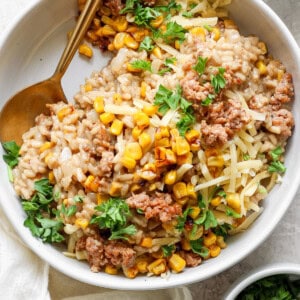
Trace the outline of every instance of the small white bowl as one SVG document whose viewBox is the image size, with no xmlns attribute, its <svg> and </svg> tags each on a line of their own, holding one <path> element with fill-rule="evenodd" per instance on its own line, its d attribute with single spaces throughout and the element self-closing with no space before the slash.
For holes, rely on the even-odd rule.
<svg viewBox="0 0 300 300">
<path fill-rule="evenodd" d="M 288 263 L 275 263 L 264 266 L 260 267 L 243 276 L 233 283 L 226 294 L 224 296 L 224 300 L 233 300 L 246 288 L 255 282 L 259 280 L 270 276 L 277 275 L 284 275 L 282 274 L 291 275 L 295 275 L 300 277 L 300 264 Z"/>
<path fill-rule="evenodd" d="M 65 274 L 78 280 L 93 285 L 117 289 L 141 290 L 167 288 L 191 283 L 207 279 L 220 273 L 237 263 L 248 255 L 266 239 L 277 225 L 292 202 L 300 181 L 300 162 L 299 155 L 300 133 L 300 57 L 298 45 L 289 31 L 278 16 L 261 0 L 233 0 L 229 11 L 244 34 L 254 34 L 267 43 L 271 53 L 285 64 L 289 72 L 293 74 L 296 94 L 293 110 L 296 125 L 288 146 L 285 163 L 287 169 L 281 185 L 276 186 L 264 202 L 264 211 L 251 227 L 242 234 L 229 239 L 227 248 L 218 257 L 207 261 L 195 268 L 189 268 L 179 274 L 175 274 L 166 279 L 144 276 L 138 277 L 133 280 L 120 276 L 111 276 L 105 273 L 92 273 L 87 263 L 81 262 L 65 257 L 57 247 L 45 244 L 32 236 L 28 229 L 22 225 L 26 216 L 14 191 L 8 179 L 5 163 L 0 158 L 0 204 L 18 234 L 33 251 L 52 266 Z M 0 109 L 10 96 L 26 86 L 47 78 L 53 73 L 62 51 L 66 42 L 66 34 L 74 25 L 76 13 L 76 0 L 37 0 L 19 16 L 2 36 L 0 43 Z M 94 55 L 93 60 L 87 61 L 75 57 L 63 79 L 63 86 L 68 99 L 72 98 L 86 78 L 94 71 L 98 70 L 106 64 L 108 56 Z M 4 153 L 0 148 L 0 157 Z"/>
</svg>

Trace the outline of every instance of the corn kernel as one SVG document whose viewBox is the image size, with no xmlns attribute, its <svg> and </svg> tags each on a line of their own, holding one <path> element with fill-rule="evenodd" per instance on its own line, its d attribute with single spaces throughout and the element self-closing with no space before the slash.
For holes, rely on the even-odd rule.
<svg viewBox="0 0 300 300">
<path fill-rule="evenodd" d="M 193 35 L 201 38 L 202 41 L 205 41 L 206 39 L 206 32 L 204 28 L 202 27 L 195 27 L 189 30 L 189 32 Z"/>
<path fill-rule="evenodd" d="M 194 207 L 191 207 L 191 212 L 190 210 L 189 215 L 192 219 L 196 219 L 199 215 L 201 210 L 200 207 L 196 206 L 192 206 Z"/>
<path fill-rule="evenodd" d="M 91 41 L 92 42 L 94 42 L 98 40 L 98 36 L 95 31 L 91 30 L 88 30 L 86 33 L 86 35 L 87 39 Z"/>
<path fill-rule="evenodd" d="M 147 83 L 144 81 L 142 81 L 140 89 L 140 96 L 143 98 L 147 97 L 146 96 L 147 87 Z"/>
<path fill-rule="evenodd" d="M 170 133 L 167 127 L 161 127 L 157 133 L 156 131 L 155 138 L 156 139 L 161 139 L 165 137 L 170 137 Z"/>
<path fill-rule="evenodd" d="M 125 37 L 129 34 L 122 32 L 120 32 L 116 34 L 113 41 L 114 48 L 117 50 L 122 49 L 120 48 L 124 47 L 125 43 Z"/>
<path fill-rule="evenodd" d="M 147 273 L 148 271 L 147 266 L 148 268 L 149 263 L 146 259 L 142 260 L 143 259 L 139 260 L 136 262 L 136 266 L 139 272 L 143 274 L 143 273 Z"/>
<path fill-rule="evenodd" d="M 135 50 L 139 48 L 139 43 L 135 40 L 134 39 L 131 35 L 127 34 L 125 38 L 124 37 L 124 42 L 127 47 L 131 49 L 134 49 Z"/>
<path fill-rule="evenodd" d="M 105 268 L 105 273 L 112 275 L 116 275 L 118 273 L 118 269 L 114 266 L 110 265 L 106 265 Z"/>
<path fill-rule="evenodd" d="M 169 138 L 162 138 L 160 139 L 156 139 L 155 142 L 155 147 L 166 147 L 164 148 L 170 147 L 170 142 Z"/>
<path fill-rule="evenodd" d="M 264 62 L 260 60 L 256 63 L 256 67 L 258 68 L 260 74 L 262 75 L 266 75 L 268 71 L 267 72 L 267 68 Z"/>
<path fill-rule="evenodd" d="M 75 225 L 80 228 L 82 229 L 86 229 L 89 223 L 89 221 L 87 219 L 83 218 L 77 218 L 75 221 Z"/>
<path fill-rule="evenodd" d="M 139 143 L 143 150 L 144 149 L 145 149 L 150 146 L 152 142 L 151 138 L 149 134 L 145 132 L 144 132 L 139 136 L 138 141 Z"/>
<path fill-rule="evenodd" d="M 130 192 L 132 193 L 136 193 L 137 192 L 141 189 L 141 185 L 137 184 L 133 184 L 130 188 Z"/>
<path fill-rule="evenodd" d="M 133 159 L 133 158 L 126 156 L 125 156 L 121 158 L 121 162 L 123 166 L 130 170 L 130 169 L 134 169 L 136 166 L 136 160 Z"/>
<path fill-rule="evenodd" d="M 195 191 L 194 185 L 192 183 L 188 183 L 187 186 L 187 194 L 190 198 L 195 199 L 197 199 L 197 195 Z"/>
<path fill-rule="evenodd" d="M 150 122 L 150 120 L 148 116 L 144 112 L 140 111 L 136 113 L 133 116 L 134 121 L 137 126 L 144 129 L 145 127 L 149 126 Z"/>
<path fill-rule="evenodd" d="M 182 257 L 175 253 L 173 253 L 169 259 L 168 264 L 169 262 L 169 267 L 176 273 L 178 273 L 182 271 L 185 267 L 186 266 L 186 262 Z"/>
<path fill-rule="evenodd" d="M 159 16 L 155 18 L 156 19 L 150 21 L 150 26 L 154 28 L 157 28 L 163 23 L 164 19 L 163 15 L 159 15 Z"/>
<path fill-rule="evenodd" d="M 105 194 L 103 194 L 97 193 L 97 197 L 96 195 L 97 201 L 97 205 L 99 205 L 105 202 L 109 199 L 109 196 Z"/>
<path fill-rule="evenodd" d="M 85 181 L 84 183 L 84 187 L 89 190 L 93 192 L 97 192 L 99 185 L 99 184 L 96 180 L 95 182 L 95 177 L 93 175 L 89 175 Z"/>
<path fill-rule="evenodd" d="M 52 148 L 54 145 L 54 143 L 52 142 L 46 141 L 48 142 L 46 142 L 39 148 L 39 152 L 41 153 L 47 150 Z"/>
<path fill-rule="evenodd" d="M 212 29 L 213 38 L 216 42 L 217 41 L 220 39 L 220 29 L 215 27 L 213 28 Z"/>
<path fill-rule="evenodd" d="M 152 51 L 153 55 L 155 55 L 158 59 L 162 59 L 162 53 L 161 48 L 157 47 L 154 47 Z"/>
<path fill-rule="evenodd" d="M 138 273 L 138 268 L 135 266 L 127 268 L 123 268 L 123 272 L 126 277 L 132 279 L 136 277 Z"/>
<path fill-rule="evenodd" d="M 181 136 L 179 136 L 175 138 L 176 144 L 176 154 L 179 155 L 183 155 L 189 153 L 190 149 L 190 145 L 189 144 L 185 138 Z"/>
<path fill-rule="evenodd" d="M 156 275 L 159 275 L 165 272 L 166 270 L 166 261 L 163 259 L 162 258 L 155 260 L 155 261 L 148 265 L 148 270 L 151 274 L 152 273 Z"/>
<path fill-rule="evenodd" d="M 262 51 L 263 56 L 264 55 L 267 54 L 268 50 L 266 44 L 264 42 L 260 42 L 259 41 L 258 46 Z"/>
<path fill-rule="evenodd" d="M 226 197 L 227 205 L 234 209 L 235 210 L 239 211 L 241 207 L 240 198 L 238 193 L 227 193 Z"/>
<path fill-rule="evenodd" d="M 153 258 L 160 259 L 164 257 L 162 249 L 157 250 L 159 251 L 153 252 L 152 251 L 151 255 Z"/>
<path fill-rule="evenodd" d="M 220 156 L 212 156 L 207 159 L 207 166 L 212 167 L 223 167 L 224 165 L 224 159 L 222 155 L 218 155 Z"/>
<path fill-rule="evenodd" d="M 126 20 L 126 16 L 121 16 L 117 17 L 114 21 L 114 27 L 117 31 L 122 32 L 127 30 L 128 26 L 128 21 Z"/>
<path fill-rule="evenodd" d="M 150 193 L 151 192 L 154 191 L 158 188 L 157 187 L 155 183 L 151 183 L 153 184 L 150 184 L 148 189 Z"/>
<path fill-rule="evenodd" d="M 45 156 L 44 160 L 47 165 L 48 165 L 49 161 L 53 156 L 53 154 L 54 153 L 50 152 Z"/>
<path fill-rule="evenodd" d="M 101 122 L 105 125 L 107 125 L 112 122 L 115 118 L 115 115 L 111 113 L 105 112 L 101 114 L 100 117 Z"/>
<path fill-rule="evenodd" d="M 140 245 L 142 247 L 147 248 L 151 248 L 152 246 L 152 238 L 150 237 L 144 237 L 141 242 Z"/>
<path fill-rule="evenodd" d="M 93 55 L 93 50 L 89 46 L 85 44 L 82 44 L 80 45 L 78 50 L 80 54 L 86 56 L 86 57 L 91 58 Z"/>
<path fill-rule="evenodd" d="M 157 106 L 153 105 L 152 105 L 148 104 L 150 105 L 145 105 L 143 108 L 143 112 L 147 114 L 149 116 L 150 116 L 154 115 L 157 111 Z"/>
<path fill-rule="evenodd" d="M 107 25 L 114 26 L 115 23 L 113 19 L 105 15 L 104 14 L 101 18 L 102 23 L 106 24 Z"/>
<path fill-rule="evenodd" d="M 93 90 L 93 87 L 91 83 L 86 83 L 84 87 L 85 91 L 85 92 L 89 92 Z"/>
<path fill-rule="evenodd" d="M 210 256 L 214 258 L 215 257 L 216 257 L 220 254 L 221 250 L 221 248 L 217 245 L 213 245 L 209 247 Z"/>
<path fill-rule="evenodd" d="M 69 106 L 66 106 L 62 108 L 57 112 L 57 116 L 60 122 L 62 122 L 64 118 L 68 115 L 72 113 L 73 109 Z"/>
<path fill-rule="evenodd" d="M 113 43 L 110 43 L 107 47 L 108 50 L 111 51 L 115 51 L 116 50 Z"/>
<path fill-rule="evenodd" d="M 110 16 L 111 14 L 111 9 L 105 6 L 100 5 L 102 6 L 100 6 L 100 11 L 101 15 Z"/>
<path fill-rule="evenodd" d="M 224 240 L 224 237 L 222 236 L 217 236 L 216 244 L 222 249 L 226 248 L 227 246 Z"/>
<path fill-rule="evenodd" d="M 142 42 L 145 37 L 145 31 L 141 28 L 132 33 L 130 34 L 133 36 L 134 40 L 138 42 Z"/>
<path fill-rule="evenodd" d="M 111 134 L 116 135 L 116 136 L 121 134 L 123 130 L 123 122 L 117 119 L 115 119 L 112 123 L 111 128 L 110 126 L 110 130 Z"/>
<path fill-rule="evenodd" d="M 229 19 L 225 19 L 224 21 L 224 25 L 226 29 L 237 29 L 237 25 L 235 24 L 233 20 Z"/>
<path fill-rule="evenodd" d="M 186 184 L 183 182 L 176 182 L 178 183 L 174 184 L 173 188 L 173 192 L 176 198 L 176 199 L 180 199 L 188 196 L 187 191 Z"/>
<path fill-rule="evenodd" d="M 101 36 L 114 36 L 116 33 L 116 31 L 109 25 L 104 25 L 101 29 Z"/>
<path fill-rule="evenodd" d="M 50 171 L 48 175 L 49 182 L 52 184 L 55 184 L 55 177 L 53 171 Z"/>
<path fill-rule="evenodd" d="M 199 139 L 200 137 L 200 132 L 194 129 L 190 129 L 192 130 L 187 131 L 185 135 L 186 140 L 190 143 L 192 143 Z"/>
<path fill-rule="evenodd" d="M 186 251 L 190 251 L 191 249 L 190 241 L 188 239 L 184 238 L 181 240 L 181 245 L 182 249 Z"/>
<path fill-rule="evenodd" d="M 109 192 L 110 196 L 120 196 L 121 188 L 122 188 L 122 184 L 118 182 L 112 182 Z"/>
<path fill-rule="evenodd" d="M 168 172 L 167 172 L 164 178 L 164 183 L 168 185 L 171 185 L 175 183 L 176 181 L 177 174 L 176 170 L 172 170 Z"/>
<path fill-rule="evenodd" d="M 188 164 L 192 164 L 193 154 L 190 152 L 184 155 L 177 156 L 177 164 L 179 165 Z"/>
<path fill-rule="evenodd" d="M 211 201 L 210 204 L 215 207 L 219 206 L 221 203 L 221 197 L 220 196 L 216 196 L 218 197 L 214 197 Z"/>
<path fill-rule="evenodd" d="M 177 50 L 180 50 L 181 42 L 178 40 L 176 40 L 174 45 Z"/>
<path fill-rule="evenodd" d="M 204 236 L 203 240 L 203 244 L 207 247 L 209 247 L 214 244 L 216 243 L 216 239 L 217 239 L 215 234 L 213 232 L 209 232 L 206 236 Z"/>
<path fill-rule="evenodd" d="M 139 140 L 138 139 L 141 134 L 143 130 L 143 129 L 140 128 L 136 126 L 132 129 L 132 135 L 135 140 Z"/>
<path fill-rule="evenodd" d="M 143 155 L 141 146 L 140 145 L 138 142 L 129 142 L 125 147 L 124 155 L 128 157 L 130 157 L 134 159 L 135 160 L 137 160 L 141 159 Z"/>
<path fill-rule="evenodd" d="M 283 77 L 284 71 L 280 69 L 279 69 L 277 73 L 277 80 L 280 81 L 281 81 L 282 77 Z"/>
<path fill-rule="evenodd" d="M 96 112 L 99 113 L 103 113 L 104 111 L 104 98 L 101 96 L 97 96 L 94 101 L 93 105 Z"/>
</svg>

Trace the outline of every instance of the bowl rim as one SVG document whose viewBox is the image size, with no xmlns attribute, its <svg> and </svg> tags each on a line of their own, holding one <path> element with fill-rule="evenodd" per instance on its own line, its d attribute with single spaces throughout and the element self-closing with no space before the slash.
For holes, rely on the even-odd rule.
<svg viewBox="0 0 300 300">
<path fill-rule="evenodd" d="M 237 279 L 229 288 L 228 292 L 224 296 L 224 300 L 234 300 L 242 291 L 253 283 L 261 279 L 274 275 L 286 274 L 289 275 L 300 275 L 300 264 L 292 263 L 286 263 L 283 262 L 279 263 L 271 263 L 254 269 L 248 273 L 244 274 L 241 278 Z"/>
<path fill-rule="evenodd" d="M 0 204 L 5 214 L 12 224 L 15 230 L 25 243 L 30 248 L 42 259 L 48 263 L 54 268 L 70 277 L 89 284 L 111 288 L 115 288 L 123 290 L 141 290 L 160 289 L 189 284 L 207 279 L 222 272 L 236 264 L 256 249 L 271 233 L 275 229 L 275 225 L 283 216 L 289 207 L 297 191 L 300 181 L 300 171 L 294 179 L 292 184 L 286 194 L 286 205 L 280 214 L 276 214 L 272 224 L 268 224 L 265 229 L 263 234 L 259 236 L 245 249 L 241 249 L 240 254 L 228 261 L 210 269 L 206 274 L 198 275 L 196 271 L 187 276 L 178 274 L 178 278 L 171 281 L 160 280 L 162 281 L 150 280 L 151 283 L 137 284 L 130 280 L 118 279 L 112 281 L 103 279 L 102 281 L 93 277 L 85 278 L 79 273 L 74 273 L 74 268 L 66 269 L 60 265 L 56 259 L 50 255 L 51 250 L 45 246 L 45 251 L 40 251 L 41 247 L 41 242 L 17 226 L 16 222 L 12 222 L 13 211 L 5 208 L 0 200 Z M 291 45 L 293 55 L 297 58 L 297 62 L 300 68 L 300 53 L 294 49 L 299 49 L 297 43 L 287 27 L 275 12 L 264 2 L 260 0 L 249 0 L 269 17 L 272 23 L 276 23 L 279 28 L 285 33 L 287 39 Z M 0 41 L 0 47 L 4 44 L 16 27 L 26 16 L 32 10 L 37 8 L 45 0 L 33 0 L 22 12 L 18 14 L 2 34 Z"/>
</svg>

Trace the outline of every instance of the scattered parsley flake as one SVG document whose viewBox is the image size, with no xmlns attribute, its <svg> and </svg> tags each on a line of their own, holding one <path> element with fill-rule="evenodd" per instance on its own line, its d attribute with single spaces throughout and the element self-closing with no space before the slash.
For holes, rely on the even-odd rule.
<svg viewBox="0 0 300 300">
<path fill-rule="evenodd" d="M 151 62 L 143 60 L 137 60 L 130 62 L 130 65 L 135 69 L 143 71 L 147 71 L 152 72 L 152 69 Z"/>
<path fill-rule="evenodd" d="M 204 258 L 208 257 L 209 253 L 209 249 L 204 246 L 203 245 L 203 238 L 201 238 L 197 240 L 190 241 L 191 250 L 195 253 L 199 255 Z"/>
<path fill-rule="evenodd" d="M 197 60 L 197 62 L 195 66 L 193 68 L 198 74 L 200 76 L 204 73 L 208 59 L 209 58 L 204 58 L 200 56 L 199 56 Z"/>
<path fill-rule="evenodd" d="M 212 103 L 215 98 L 215 95 L 211 94 L 208 94 L 208 95 L 201 103 L 202 106 L 208 106 Z"/>
<path fill-rule="evenodd" d="M 241 214 L 237 213 L 236 211 L 229 207 L 226 207 L 225 213 L 227 214 L 225 215 L 235 218 L 241 218 Z"/>
<path fill-rule="evenodd" d="M 165 245 L 161 247 L 163 254 L 164 257 L 168 257 L 172 255 L 173 251 L 174 252 L 176 248 L 174 244 L 172 245 Z"/>
<path fill-rule="evenodd" d="M 283 153 L 284 152 L 281 146 L 279 146 L 277 147 L 271 151 L 269 153 L 273 160 L 274 161 L 278 161 Z"/>
<path fill-rule="evenodd" d="M 278 161 L 273 161 L 269 166 L 268 171 L 271 173 L 276 173 L 274 172 L 280 173 L 284 173 L 286 170 L 286 168 L 282 162 Z"/>
<path fill-rule="evenodd" d="M 225 69 L 220 67 L 217 69 L 219 70 L 218 74 L 214 75 L 211 75 L 211 83 L 213 87 L 216 94 L 218 94 L 221 90 L 222 89 L 226 86 L 226 81 L 224 77 L 224 75 Z"/>
<path fill-rule="evenodd" d="M 147 50 L 145 51 L 149 52 L 153 50 L 155 46 L 154 46 L 152 38 L 148 36 L 146 36 L 140 44 L 139 49 L 139 51 L 143 50 Z"/>
</svg>

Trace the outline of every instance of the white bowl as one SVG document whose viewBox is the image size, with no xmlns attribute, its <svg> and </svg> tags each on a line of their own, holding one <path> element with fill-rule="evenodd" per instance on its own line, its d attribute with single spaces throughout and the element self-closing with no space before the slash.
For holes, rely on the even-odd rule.
<svg viewBox="0 0 300 300">
<path fill-rule="evenodd" d="M 60 250 L 50 245 L 44 244 L 32 236 L 28 229 L 23 226 L 25 216 L 18 198 L 9 182 L 4 162 L 0 160 L 0 177 L 1 183 L 0 190 L 1 204 L 7 216 L 17 232 L 28 246 L 38 255 L 56 269 L 75 279 L 94 285 L 110 288 L 139 290 L 164 288 L 187 284 L 206 279 L 223 271 L 232 266 L 244 258 L 265 240 L 278 223 L 288 208 L 296 192 L 300 178 L 300 160 L 298 159 L 299 147 L 300 110 L 295 108 L 300 106 L 300 74 L 300 60 L 298 47 L 291 34 L 276 14 L 262 0 L 233 0 L 230 10 L 234 18 L 244 34 L 256 34 L 268 44 L 271 53 L 276 57 L 281 59 L 293 75 L 296 93 L 296 97 L 293 111 L 296 124 L 293 136 L 289 142 L 285 163 L 287 170 L 282 184 L 275 187 L 268 197 L 264 202 L 264 212 L 246 232 L 240 235 L 230 238 L 227 249 L 223 251 L 217 258 L 209 260 L 197 267 L 187 269 L 182 273 L 172 276 L 167 280 L 157 277 L 139 277 L 133 280 L 120 276 L 111 276 L 104 273 L 91 273 L 88 264 L 65 257 Z M 45 0 L 36 2 L 19 16 L 2 37 L 0 44 L 0 79 L 1 107 L 6 99 L 25 86 L 47 78 L 53 73 L 66 41 L 66 34 L 73 26 L 76 13 L 76 0 Z M 75 57 L 63 79 L 63 85 L 69 100 L 78 90 L 80 85 L 94 70 L 98 70 L 106 64 L 108 58 L 96 54 L 90 62 Z"/>
<path fill-rule="evenodd" d="M 275 275 L 295 275 L 300 278 L 300 264 L 286 263 L 274 263 L 255 269 L 248 274 L 246 274 L 240 278 L 235 282 L 232 285 L 224 296 L 223 300 L 234 300 L 245 288 L 249 286 L 253 283 L 263 278 Z"/>
</svg>

